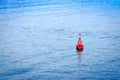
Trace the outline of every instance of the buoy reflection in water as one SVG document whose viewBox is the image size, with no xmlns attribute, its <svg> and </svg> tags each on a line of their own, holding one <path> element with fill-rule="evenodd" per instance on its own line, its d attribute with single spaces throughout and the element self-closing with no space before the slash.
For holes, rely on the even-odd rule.
<svg viewBox="0 0 120 80">
<path fill-rule="evenodd" d="M 76 52 L 78 55 L 78 61 L 81 62 L 82 60 L 81 61 L 81 56 L 83 52 L 83 50 L 76 50 Z"/>
</svg>

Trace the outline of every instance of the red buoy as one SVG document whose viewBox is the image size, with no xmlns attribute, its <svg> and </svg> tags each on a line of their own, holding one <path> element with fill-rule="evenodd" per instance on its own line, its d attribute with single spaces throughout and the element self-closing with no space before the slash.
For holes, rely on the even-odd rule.
<svg viewBox="0 0 120 80">
<path fill-rule="evenodd" d="M 76 45 L 76 49 L 79 50 L 83 50 L 84 47 L 82 43 L 81 34 L 79 34 L 78 43 Z"/>
</svg>

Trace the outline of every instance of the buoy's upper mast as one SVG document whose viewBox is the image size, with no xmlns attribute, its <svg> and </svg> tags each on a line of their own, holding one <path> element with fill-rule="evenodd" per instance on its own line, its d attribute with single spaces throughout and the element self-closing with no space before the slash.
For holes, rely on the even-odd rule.
<svg viewBox="0 0 120 80">
<path fill-rule="evenodd" d="M 79 34 L 78 44 L 82 44 L 81 34 Z"/>
</svg>

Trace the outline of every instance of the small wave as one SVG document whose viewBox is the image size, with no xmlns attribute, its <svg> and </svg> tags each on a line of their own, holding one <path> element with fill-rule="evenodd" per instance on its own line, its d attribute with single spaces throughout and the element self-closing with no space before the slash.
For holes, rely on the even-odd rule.
<svg viewBox="0 0 120 80">
<path fill-rule="evenodd" d="M 20 68 L 18 69 L 13 69 L 3 73 L 0 73 L 0 77 L 6 77 L 11 76 L 24 74 L 29 72 L 33 69 L 31 68 Z"/>
</svg>

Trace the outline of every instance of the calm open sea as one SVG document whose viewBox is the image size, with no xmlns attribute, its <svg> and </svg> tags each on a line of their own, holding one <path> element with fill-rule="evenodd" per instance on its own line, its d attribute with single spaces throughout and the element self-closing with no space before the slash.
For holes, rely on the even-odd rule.
<svg viewBox="0 0 120 80">
<path fill-rule="evenodd" d="M 0 0 L 0 80 L 120 80 L 120 0 Z M 75 46 L 77 42 L 79 33 L 81 33 L 84 46 L 83 52 L 79 55 L 76 51 Z"/>
</svg>

